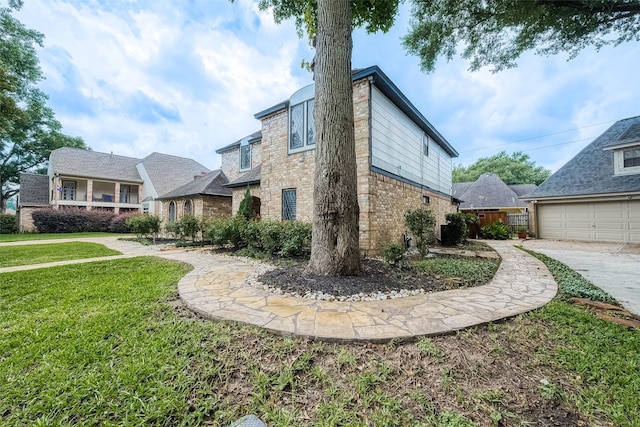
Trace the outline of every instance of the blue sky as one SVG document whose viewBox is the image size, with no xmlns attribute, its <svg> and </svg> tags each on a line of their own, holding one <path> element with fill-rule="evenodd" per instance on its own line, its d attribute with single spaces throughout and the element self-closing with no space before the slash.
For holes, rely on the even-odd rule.
<svg viewBox="0 0 640 427">
<path fill-rule="evenodd" d="M 22 23 L 45 34 L 45 45 L 38 53 L 46 79 L 41 85 L 66 134 L 82 137 L 93 150 L 140 158 L 154 151 L 194 158 L 211 169 L 219 167 L 221 161 L 215 150 L 259 129 L 261 124 L 252 115 L 290 97 L 295 90 L 312 82 L 312 76 L 299 65 L 314 56 L 305 39 L 298 38 L 292 21 L 276 25 L 269 12 L 260 12 L 255 1 L 200 0 L 84 1 L 27 0 L 16 16 Z M 360 30 L 354 32 L 353 68 L 378 65 L 460 153 L 454 164 L 468 164 L 501 151 L 524 151 L 538 164 L 555 171 L 618 119 L 640 115 L 640 45 L 630 43 L 597 51 L 588 49 L 569 62 L 566 55 L 544 57 L 527 54 L 520 59 L 518 68 L 493 74 L 488 70 L 469 72 L 467 63 L 459 57 L 451 62 L 439 61 L 435 73 L 423 74 L 417 58 L 407 55 L 400 40 L 408 28 L 409 7 L 404 4 L 394 26 L 389 33 L 369 35 Z"/>
</svg>

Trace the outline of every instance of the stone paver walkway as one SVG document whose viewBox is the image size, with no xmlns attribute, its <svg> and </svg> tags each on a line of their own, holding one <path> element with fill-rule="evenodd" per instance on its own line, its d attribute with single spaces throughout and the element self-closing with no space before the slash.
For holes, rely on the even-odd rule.
<svg viewBox="0 0 640 427">
<path fill-rule="evenodd" d="M 312 300 L 276 295 L 245 284 L 247 277 L 255 271 L 255 267 L 237 258 L 184 250 L 162 251 L 109 237 L 110 238 L 78 239 L 100 243 L 122 252 L 121 256 L 99 258 L 95 260 L 151 255 L 189 263 L 195 267 L 178 284 L 179 294 L 188 307 L 208 318 L 235 321 L 259 326 L 279 333 L 328 340 L 344 341 L 383 342 L 393 339 L 440 334 L 509 317 L 541 307 L 550 301 L 557 293 L 557 285 L 542 262 L 513 246 L 513 241 L 487 241 L 502 256 L 502 263 L 493 280 L 485 286 L 426 294 L 384 301 L 338 302 Z M 13 270 L 44 267 L 40 265 L 11 268 Z M 44 243 L 37 241 L 17 243 L 22 244 Z M 0 268 L 0 273 L 11 270 Z M 55 240 L 48 243 L 56 243 L 64 240 Z M 77 260 L 84 263 L 90 260 Z"/>
</svg>

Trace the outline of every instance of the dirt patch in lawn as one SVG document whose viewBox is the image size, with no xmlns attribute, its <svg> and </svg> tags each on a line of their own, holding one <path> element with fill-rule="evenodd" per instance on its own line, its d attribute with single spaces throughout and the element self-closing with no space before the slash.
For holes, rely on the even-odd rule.
<svg viewBox="0 0 640 427">
<path fill-rule="evenodd" d="M 607 422 L 581 414 L 572 396 L 578 395 L 581 380 L 553 363 L 553 353 L 564 346 L 553 335 L 553 325 L 531 316 L 523 315 L 503 322 L 476 327 L 450 335 L 421 339 L 414 342 L 393 341 L 387 344 L 336 344 L 274 335 L 258 328 L 220 323 L 228 337 L 222 342 L 204 342 L 217 373 L 214 377 L 194 366 L 193 376 L 208 376 L 209 385 L 221 399 L 218 405 L 219 417 L 211 425 L 225 425 L 248 413 L 254 413 L 270 425 L 368 425 L 489 426 L 610 426 Z M 189 317 L 194 321 L 202 321 L 191 313 L 176 307 L 178 314 Z"/>
</svg>

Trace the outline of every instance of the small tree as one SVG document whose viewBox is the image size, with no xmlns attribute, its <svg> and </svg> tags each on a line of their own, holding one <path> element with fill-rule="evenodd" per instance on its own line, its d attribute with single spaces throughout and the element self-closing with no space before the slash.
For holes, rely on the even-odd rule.
<svg viewBox="0 0 640 427">
<path fill-rule="evenodd" d="M 435 232 L 434 230 L 436 222 L 434 214 L 429 210 L 422 208 L 416 210 L 405 212 L 405 223 L 414 237 L 416 242 L 416 246 L 421 256 L 424 257 L 428 252 L 427 246 L 435 240 Z"/>
<path fill-rule="evenodd" d="M 239 216 L 241 216 L 248 221 L 255 219 L 256 213 L 253 208 L 253 198 L 251 194 L 249 186 L 247 186 L 244 197 L 239 206 L 237 214 Z"/>
</svg>

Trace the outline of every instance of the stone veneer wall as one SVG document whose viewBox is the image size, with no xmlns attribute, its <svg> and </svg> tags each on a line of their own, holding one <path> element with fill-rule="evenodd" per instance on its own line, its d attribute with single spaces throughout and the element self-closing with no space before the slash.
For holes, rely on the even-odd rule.
<svg viewBox="0 0 640 427">
<path fill-rule="evenodd" d="M 221 169 L 222 171 L 230 182 L 236 179 L 248 171 L 239 172 L 239 147 L 222 153 L 221 164 Z M 261 142 L 256 142 L 251 145 L 251 157 L 252 163 L 251 167 L 254 168 L 261 164 L 262 152 Z"/>
<path fill-rule="evenodd" d="M 181 219 L 185 213 L 184 208 L 186 200 L 191 200 L 193 207 L 193 215 L 197 217 L 203 217 L 205 218 L 231 216 L 231 198 L 223 196 L 198 196 L 196 197 L 185 197 L 168 200 L 164 200 L 160 201 L 161 205 L 161 210 L 156 212 L 161 212 L 161 218 L 163 225 L 167 224 L 169 216 L 169 206 L 171 201 L 175 202 L 176 206 L 176 220 Z"/>
</svg>

